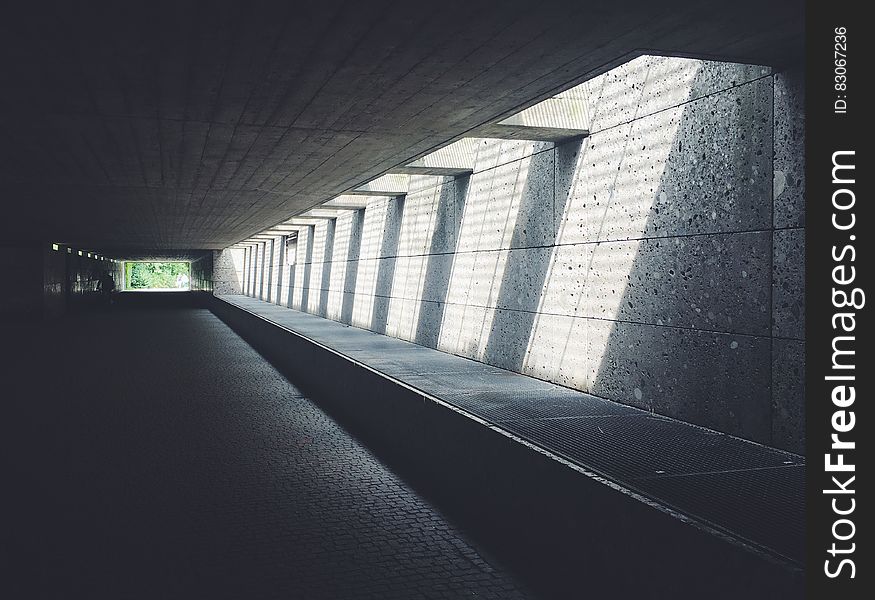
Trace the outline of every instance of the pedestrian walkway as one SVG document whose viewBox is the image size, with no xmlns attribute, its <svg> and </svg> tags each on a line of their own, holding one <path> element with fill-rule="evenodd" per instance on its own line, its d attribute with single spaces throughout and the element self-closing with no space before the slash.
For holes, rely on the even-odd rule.
<svg viewBox="0 0 875 600">
<path fill-rule="evenodd" d="M 195 308 L 150 310 L 133 308 L 71 317 L 45 326 L 10 326 L 3 329 L 4 414 L 0 444 L 6 474 L 0 598 L 319 599 L 528 598 L 503 567 L 483 555 L 431 505 L 413 491 L 208 310 Z"/>
</svg>

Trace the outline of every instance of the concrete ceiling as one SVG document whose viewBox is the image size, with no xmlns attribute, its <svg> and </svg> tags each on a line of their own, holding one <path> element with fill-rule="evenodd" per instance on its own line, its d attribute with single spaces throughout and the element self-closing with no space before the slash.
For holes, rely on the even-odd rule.
<svg viewBox="0 0 875 600">
<path fill-rule="evenodd" d="M 774 64 L 797 60 L 802 47 L 802 0 L 777 1 L 620 2 L 478 1 L 394 2 L 321 0 L 264 4 L 256 2 L 149 3 L 139 7 L 119 1 L 98 10 L 94 3 L 67 3 L 67 8 L 6 14 L 0 27 L 0 188 L 0 241 L 54 241 L 107 250 L 220 249 L 367 181 L 474 128 L 544 98 L 641 50 Z"/>
</svg>

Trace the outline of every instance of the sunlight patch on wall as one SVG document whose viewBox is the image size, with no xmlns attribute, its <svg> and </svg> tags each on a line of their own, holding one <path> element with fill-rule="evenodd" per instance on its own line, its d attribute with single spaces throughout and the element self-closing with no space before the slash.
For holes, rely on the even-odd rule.
<svg viewBox="0 0 875 600">
<path fill-rule="evenodd" d="M 307 311 L 313 313 L 318 313 L 323 290 L 322 289 L 322 281 L 323 269 L 327 267 L 324 263 L 328 225 L 327 221 L 322 221 L 315 225 L 313 236 L 313 242 L 310 271 L 308 300 Z"/>
<path fill-rule="evenodd" d="M 332 261 L 330 265 L 329 287 L 326 318 L 339 320 L 341 315 L 347 270 L 352 267 L 348 262 L 354 212 L 348 211 L 339 216 L 336 221 L 334 236 L 334 243 Z"/>
<path fill-rule="evenodd" d="M 365 214 L 362 232 L 362 243 L 360 253 L 352 318 L 352 324 L 360 327 L 369 328 L 372 322 L 380 252 L 387 224 L 388 206 L 391 199 L 382 199 L 369 204 Z"/>
<path fill-rule="evenodd" d="M 591 110 L 595 129 L 599 123 L 609 126 L 586 139 L 578 158 L 556 241 L 523 364 L 522 372 L 586 390 L 590 387 L 606 352 L 610 328 L 589 326 L 589 319 L 611 321 L 618 317 L 641 239 L 644 235 L 680 122 L 684 107 L 661 110 L 666 102 L 677 104 L 689 98 L 692 84 L 702 63 L 695 60 L 642 57 L 587 83 L 587 88 L 599 94 Z M 600 110 L 605 99 L 617 110 L 610 116 Z M 610 243 L 609 240 L 629 240 L 624 243 Z M 642 118 L 638 117 L 652 111 L 660 111 Z M 656 75 L 660 81 L 650 83 Z"/>
<path fill-rule="evenodd" d="M 309 287 L 309 282 L 306 277 L 308 273 L 309 252 L 312 244 L 312 235 L 313 227 L 307 226 L 302 226 L 298 233 L 294 290 L 293 299 L 293 308 L 300 310 L 304 310 L 303 303 L 305 285 Z"/>
<path fill-rule="evenodd" d="M 406 198 L 400 233 L 398 256 L 396 260 L 386 334 L 403 339 L 413 340 L 417 331 L 421 301 L 423 297 L 428 254 L 434 233 L 441 195 L 441 187 L 436 185 L 434 177 L 412 176 L 410 181 L 411 189 Z"/>
<path fill-rule="evenodd" d="M 260 298 L 262 297 L 262 282 L 264 274 L 262 267 L 263 251 L 264 244 L 259 242 L 256 246 L 256 250 L 254 268 L 255 272 L 254 285 L 254 296 Z"/>
<path fill-rule="evenodd" d="M 488 342 L 494 314 L 494 307 L 499 293 L 507 259 L 507 252 L 497 250 L 510 246 L 522 195 L 525 189 L 531 157 L 513 163 L 504 164 L 472 176 L 461 223 L 458 246 L 451 273 L 446 309 L 443 316 L 438 344 L 438 349 L 476 359 L 482 359 Z"/>
</svg>

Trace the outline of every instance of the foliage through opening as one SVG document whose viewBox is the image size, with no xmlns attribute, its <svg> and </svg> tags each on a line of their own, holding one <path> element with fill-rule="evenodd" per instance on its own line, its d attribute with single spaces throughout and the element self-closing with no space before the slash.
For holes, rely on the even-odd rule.
<svg viewBox="0 0 875 600">
<path fill-rule="evenodd" d="M 139 261 L 125 263 L 125 289 L 132 290 L 161 289 L 188 290 L 190 283 L 190 265 L 186 262 L 148 262 Z"/>
</svg>

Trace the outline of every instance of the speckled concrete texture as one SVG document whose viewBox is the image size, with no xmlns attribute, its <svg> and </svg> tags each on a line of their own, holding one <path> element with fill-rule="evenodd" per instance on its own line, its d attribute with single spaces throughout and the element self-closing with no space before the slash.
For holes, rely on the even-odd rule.
<svg viewBox="0 0 875 600">
<path fill-rule="evenodd" d="M 475 139 L 473 174 L 464 178 L 412 175 L 400 223 L 394 222 L 386 199 L 373 200 L 364 212 L 360 258 L 331 265 L 356 279 L 354 288 L 342 288 L 334 279 L 327 285 L 330 301 L 348 306 L 344 322 L 568 386 L 771 444 L 771 406 L 782 403 L 771 383 L 771 342 L 778 339 L 804 339 L 803 214 L 804 119 L 801 75 L 793 69 L 775 74 L 766 67 L 645 55 L 620 66 L 572 90 L 588 106 L 591 136 L 560 144 L 521 140 Z M 304 295 L 322 295 L 324 285 L 310 278 Z M 734 340 L 746 350 L 743 357 L 724 348 Z M 385 239 L 400 224 L 397 245 Z M 635 335 L 640 337 L 647 351 L 636 351 Z M 345 233 L 336 234 L 335 245 L 343 246 Z"/>
<path fill-rule="evenodd" d="M 0 441 L 5 472 L 2 560 L 6 568 L 0 589 L 7 598 L 325 598 L 525 598 L 509 574 L 485 558 L 458 531 L 210 312 L 197 309 L 131 309 L 68 318 L 50 327 L 4 327 L 4 416 Z"/>
<path fill-rule="evenodd" d="M 775 74 L 774 80 L 774 110 L 775 114 L 773 195 L 774 199 L 774 227 L 802 227 L 805 223 L 805 153 L 804 70 L 798 67 Z"/>
<path fill-rule="evenodd" d="M 772 408 L 772 445 L 800 454 L 805 454 L 805 397 L 804 393 L 805 365 L 805 342 L 799 340 L 775 339 L 773 343 L 772 366 L 773 403 Z"/>
<path fill-rule="evenodd" d="M 804 340 L 805 307 L 804 295 L 805 291 L 805 229 L 789 229 L 774 231 L 774 247 L 772 293 L 772 332 L 775 337 Z"/>
<path fill-rule="evenodd" d="M 715 94 L 769 75 L 770 69 L 760 66 L 642 56 L 620 66 L 587 82 L 584 88 L 588 101 L 591 120 L 590 131 L 594 133 L 656 113 L 708 95 Z"/>
<path fill-rule="evenodd" d="M 767 231 L 732 235 L 684 236 L 666 239 L 650 239 L 562 246 L 554 248 L 548 291 L 543 304 L 551 313 L 716 331 L 767 335 L 769 327 L 770 236 Z M 637 266 L 631 271 L 623 266 L 633 260 Z"/>
<path fill-rule="evenodd" d="M 217 294 L 241 294 L 243 289 L 244 253 L 244 249 L 227 249 L 220 251 L 213 252 L 213 272 L 214 292 Z"/>
<path fill-rule="evenodd" d="M 683 106 L 634 121 L 629 135 L 621 176 L 617 181 L 605 219 L 604 239 L 621 239 L 635 236 L 640 230 L 646 237 L 766 229 L 770 224 L 771 159 L 769 155 L 772 137 L 772 88 L 770 78 L 742 86 L 728 93 L 709 96 Z M 652 203 L 640 203 L 640 193 L 651 195 Z"/>
</svg>

